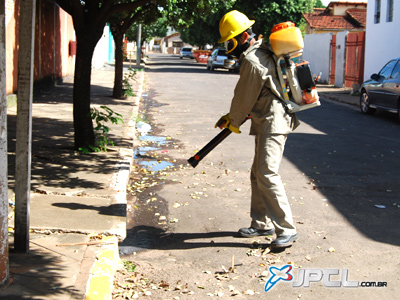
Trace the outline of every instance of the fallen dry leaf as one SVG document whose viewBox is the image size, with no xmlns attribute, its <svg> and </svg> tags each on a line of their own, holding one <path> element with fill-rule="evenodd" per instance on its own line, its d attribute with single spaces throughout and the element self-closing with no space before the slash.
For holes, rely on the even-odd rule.
<svg viewBox="0 0 400 300">
<path fill-rule="evenodd" d="M 247 290 L 243 293 L 246 295 L 253 295 L 256 293 L 254 291 L 249 289 L 250 290 Z"/>
</svg>

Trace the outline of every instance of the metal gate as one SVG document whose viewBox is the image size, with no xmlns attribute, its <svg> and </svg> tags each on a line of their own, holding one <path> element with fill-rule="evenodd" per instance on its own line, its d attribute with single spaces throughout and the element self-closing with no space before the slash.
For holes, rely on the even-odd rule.
<svg viewBox="0 0 400 300">
<path fill-rule="evenodd" d="M 332 37 L 331 44 L 331 48 L 330 67 L 329 80 L 329 84 L 334 84 L 335 82 L 335 76 L 336 58 L 336 35 L 333 35 Z"/>
<path fill-rule="evenodd" d="M 346 48 L 345 71 L 345 87 L 353 87 L 353 84 L 360 84 L 363 82 L 364 70 L 365 44 L 365 32 L 360 32 L 356 33 L 348 33 L 346 41 Z"/>
</svg>

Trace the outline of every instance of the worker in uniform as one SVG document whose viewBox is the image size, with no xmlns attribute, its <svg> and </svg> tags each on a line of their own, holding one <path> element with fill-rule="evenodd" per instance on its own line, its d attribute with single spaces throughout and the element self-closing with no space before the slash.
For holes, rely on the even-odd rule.
<svg viewBox="0 0 400 300">
<path fill-rule="evenodd" d="M 240 58 L 240 76 L 234 91 L 229 113 L 221 117 L 215 127 L 227 128 L 236 133 L 241 133 L 239 127 L 249 113 L 251 117 L 251 125 L 250 134 L 255 136 L 255 153 L 251 173 L 251 227 L 239 229 L 240 236 L 245 237 L 267 236 L 276 234 L 276 238 L 270 246 L 277 248 L 290 247 L 298 237 L 292 216 L 291 208 L 280 176 L 278 172 L 284 150 L 287 135 L 296 128 L 299 124 L 295 114 L 287 113 L 282 101 L 284 96 L 277 74 L 276 57 L 267 43 L 256 39 L 251 27 L 255 22 L 239 11 L 233 10 L 224 15 L 220 21 L 219 26 L 221 37 L 219 43 L 229 42 L 232 48 L 227 50 Z"/>
</svg>

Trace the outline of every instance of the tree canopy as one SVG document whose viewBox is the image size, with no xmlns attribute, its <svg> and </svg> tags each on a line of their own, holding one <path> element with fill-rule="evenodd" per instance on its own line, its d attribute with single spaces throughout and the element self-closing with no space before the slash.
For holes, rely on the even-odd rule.
<svg viewBox="0 0 400 300">
<path fill-rule="evenodd" d="M 253 31 L 258 34 L 262 34 L 265 38 L 269 37 L 271 28 L 276 24 L 283 22 L 291 21 L 300 27 L 304 21 L 302 17 L 302 13 L 308 12 L 317 7 L 324 7 L 321 0 L 256 0 L 252 1 L 244 0 L 237 0 L 233 1 L 225 1 L 215 4 L 212 14 L 201 14 L 194 17 L 193 22 L 180 30 L 181 37 L 184 41 L 193 45 L 202 46 L 206 44 L 212 44 L 216 45 L 220 37 L 219 32 L 219 21 L 226 12 L 235 9 L 245 14 L 251 19 L 257 21 L 253 26 Z"/>
<path fill-rule="evenodd" d="M 159 18 L 154 22 L 150 24 L 146 24 L 142 25 L 141 38 L 142 44 L 144 41 L 148 41 L 147 42 L 156 37 L 163 37 L 167 35 L 168 28 L 167 21 L 166 17 L 164 16 Z M 137 40 L 137 31 L 138 25 L 139 24 L 135 23 L 127 30 L 126 35 L 127 39 L 132 42 Z"/>
<path fill-rule="evenodd" d="M 226 12 L 230 10 L 234 1 L 221 1 L 215 6 L 214 13 L 205 15 L 199 15 L 193 20 L 193 24 L 184 28 L 180 29 L 181 39 L 190 44 L 200 46 L 200 49 L 207 44 L 212 44 L 217 45 L 217 42 L 220 38 L 218 26 L 220 20 Z"/>
</svg>

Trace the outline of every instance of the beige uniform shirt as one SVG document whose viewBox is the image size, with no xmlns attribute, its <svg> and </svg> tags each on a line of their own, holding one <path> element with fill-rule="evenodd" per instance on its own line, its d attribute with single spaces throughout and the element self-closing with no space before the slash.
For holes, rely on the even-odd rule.
<svg viewBox="0 0 400 300">
<path fill-rule="evenodd" d="M 261 40 L 259 40 L 249 47 L 243 54 L 241 58 L 240 73 L 240 78 L 235 88 L 229 115 L 230 117 L 232 126 L 239 128 L 242 121 L 250 114 L 252 122 L 250 132 L 251 135 L 267 134 L 288 134 L 298 126 L 299 122 L 294 114 L 290 114 L 286 113 L 284 106 L 279 99 L 283 99 L 283 92 L 278 79 L 276 68 L 275 58 L 268 45 Z"/>
</svg>

